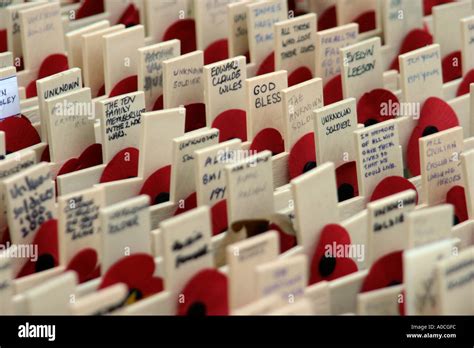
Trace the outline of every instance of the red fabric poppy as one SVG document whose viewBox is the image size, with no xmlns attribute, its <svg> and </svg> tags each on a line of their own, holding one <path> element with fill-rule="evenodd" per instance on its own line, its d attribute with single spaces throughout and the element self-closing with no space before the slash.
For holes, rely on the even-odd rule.
<svg viewBox="0 0 474 348">
<path fill-rule="evenodd" d="M 104 1 L 102 0 L 85 0 L 82 4 L 80 8 L 76 11 L 76 20 L 79 19 L 99 14 L 104 12 Z"/>
<path fill-rule="evenodd" d="M 140 17 L 138 8 L 133 4 L 130 4 L 124 12 L 119 20 L 117 24 L 121 24 L 125 25 L 126 28 L 131 27 L 140 24 Z"/>
<path fill-rule="evenodd" d="M 258 76 L 274 72 L 275 70 L 275 59 L 274 52 L 271 53 L 271 54 L 266 57 L 260 65 L 257 71 L 257 76 Z"/>
<path fill-rule="evenodd" d="M 164 109 L 164 107 L 163 94 L 156 99 L 156 100 L 153 106 L 153 111 L 160 111 Z"/>
<path fill-rule="evenodd" d="M 413 190 L 417 193 L 416 187 L 408 180 L 402 177 L 398 176 L 391 176 L 385 178 L 381 181 L 379 183 L 374 190 L 371 196 L 370 201 L 371 202 L 402 192 L 409 190 Z M 416 195 L 416 204 L 418 204 L 418 192 Z"/>
<path fill-rule="evenodd" d="M 432 14 L 432 8 L 436 6 L 444 4 L 453 2 L 455 0 L 423 0 L 424 8 L 424 12 L 425 16 L 428 16 Z"/>
<path fill-rule="evenodd" d="M 309 284 L 314 284 L 324 280 L 330 281 L 358 271 L 357 265 L 352 259 L 345 257 L 340 257 L 337 255 L 338 249 L 351 245 L 351 240 L 349 234 L 342 226 L 335 224 L 330 224 L 325 226 L 321 232 L 320 238 L 316 246 L 314 255 L 311 261 L 311 272 Z M 329 254 L 328 250 L 332 250 Z"/>
<path fill-rule="evenodd" d="M 326 83 L 323 89 L 324 101 L 324 103 L 326 106 L 343 100 L 343 94 L 342 79 L 341 75 L 337 75 L 330 80 Z"/>
<path fill-rule="evenodd" d="M 32 146 L 41 142 L 41 139 L 38 133 L 29 120 L 29 119 L 22 115 L 21 117 L 15 116 L 9 117 L 5 119 L 0 122 L 0 131 L 5 132 L 6 151 L 8 155 L 9 154 L 26 148 Z"/>
<path fill-rule="evenodd" d="M 125 303 L 129 304 L 148 297 L 163 290 L 163 279 L 154 276 L 155 272 L 155 263 L 153 257 L 147 254 L 137 253 L 123 258 L 112 265 L 105 274 L 99 287 L 99 290 L 120 283 L 127 285 L 129 291 L 129 295 L 125 302 Z"/>
<path fill-rule="evenodd" d="M 332 28 L 337 27 L 337 21 L 336 6 L 332 6 L 328 8 L 319 16 L 318 21 L 318 31 L 326 30 Z"/>
<path fill-rule="evenodd" d="M 461 51 L 456 51 L 443 58 L 442 62 L 443 76 L 443 82 L 446 83 L 458 79 L 462 77 L 462 58 Z"/>
<path fill-rule="evenodd" d="M 3 233 L 2 239 L 0 241 L 0 245 L 5 245 L 12 240 L 10 238 L 9 230 L 8 226 L 7 226 Z"/>
<path fill-rule="evenodd" d="M 103 164 L 102 149 L 102 144 L 96 143 L 86 148 L 82 153 L 78 159 L 79 162 L 77 170 L 81 170 L 89 168 Z"/>
<path fill-rule="evenodd" d="M 338 197 L 339 203 L 355 197 L 359 196 L 358 184 L 357 169 L 356 162 L 352 161 L 344 164 L 340 166 L 336 169 L 336 177 L 338 193 Z"/>
<path fill-rule="evenodd" d="M 204 52 L 204 59 L 205 65 L 212 64 L 229 58 L 228 47 L 228 41 L 227 39 L 224 39 L 216 41 L 207 47 Z"/>
<path fill-rule="evenodd" d="M 185 132 L 189 132 L 206 127 L 206 111 L 204 103 L 196 103 L 190 104 L 185 106 L 186 111 L 185 122 Z"/>
<path fill-rule="evenodd" d="M 1 29 L 0 32 L 0 53 L 7 52 L 8 50 L 8 44 L 7 37 L 8 39 L 7 30 L 5 29 Z"/>
<path fill-rule="evenodd" d="M 73 158 L 71 159 L 70 159 L 64 163 L 58 172 L 57 176 L 58 176 L 74 172 L 78 169 L 79 165 L 79 161 L 77 158 Z"/>
<path fill-rule="evenodd" d="M 402 257 L 403 251 L 398 251 L 386 255 L 378 259 L 371 267 L 362 285 L 361 293 L 380 289 L 395 285 L 403 284 L 403 266 Z"/>
<path fill-rule="evenodd" d="M 311 132 L 302 137 L 292 148 L 290 152 L 288 160 L 288 164 L 289 174 L 290 180 L 295 178 L 315 168 L 316 168 L 316 148 L 314 134 L 315 133 Z"/>
<path fill-rule="evenodd" d="M 106 91 L 105 93 L 105 85 L 106 84 L 102 85 L 100 89 L 99 89 L 96 97 L 100 97 L 105 95 Z"/>
<path fill-rule="evenodd" d="M 52 54 L 45 59 L 40 66 L 37 79 L 42 79 L 59 73 L 68 70 L 69 68 L 67 57 L 63 54 Z M 26 88 L 26 94 L 27 98 L 37 97 L 37 91 L 36 80 L 30 82 Z"/>
<path fill-rule="evenodd" d="M 211 211 L 212 226 L 213 236 L 217 235 L 227 231 L 228 227 L 228 223 L 227 206 L 226 200 L 222 200 L 212 206 Z"/>
<path fill-rule="evenodd" d="M 104 183 L 127 179 L 137 177 L 138 173 L 139 150 L 135 148 L 126 148 L 115 155 L 113 159 L 108 163 L 103 172 L 99 183 Z"/>
<path fill-rule="evenodd" d="M 231 109 L 223 112 L 216 117 L 213 122 L 212 127 L 213 128 L 219 129 L 219 141 L 223 142 L 234 139 L 240 139 L 244 142 L 247 141 L 247 124 L 246 111 L 237 109 Z"/>
<path fill-rule="evenodd" d="M 40 161 L 43 162 L 51 162 L 50 158 L 49 145 L 46 145 L 46 146 L 43 151 L 41 155 Z"/>
<path fill-rule="evenodd" d="M 17 277 L 18 278 L 36 273 L 56 267 L 59 263 L 58 230 L 58 225 L 57 220 L 53 219 L 42 224 L 35 235 L 32 245 L 37 246 L 37 261 L 28 260 L 19 273 Z"/>
<path fill-rule="evenodd" d="M 470 93 L 470 86 L 473 82 L 474 84 L 474 69 L 472 70 L 470 70 L 464 77 L 461 83 L 458 88 L 456 96 L 458 97 L 466 94 Z"/>
<path fill-rule="evenodd" d="M 229 315 L 228 290 L 228 281 L 225 275 L 214 269 L 204 269 L 192 277 L 181 292 L 185 301 L 179 301 L 178 306 L 177 314 L 181 316 L 203 317 L 204 316 L 222 316 Z"/>
<path fill-rule="evenodd" d="M 179 202 L 179 206 L 177 210 L 175 211 L 174 216 L 177 216 L 184 213 L 196 208 L 197 206 L 197 196 L 195 192 L 194 192 L 185 199 L 182 205 Z"/>
<path fill-rule="evenodd" d="M 282 136 L 279 131 L 273 128 L 266 128 L 258 133 L 255 137 L 250 147 L 251 151 L 261 152 L 267 150 L 271 151 L 273 156 L 283 152 L 284 150 L 284 140 Z"/>
<path fill-rule="evenodd" d="M 100 267 L 98 264 L 98 257 L 97 253 L 94 249 L 90 248 L 85 248 L 77 253 L 69 262 L 66 268 L 67 271 L 74 271 L 77 273 L 79 282 L 81 284 L 96 278 L 100 276 Z"/>
<path fill-rule="evenodd" d="M 359 33 L 363 33 L 376 29 L 376 12 L 372 10 L 363 13 L 352 21 L 358 24 L 359 24 Z"/>
<path fill-rule="evenodd" d="M 357 106 L 358 122 L 365 125 L 366 127 L 385 121 L 395 118 L 397 115 L 393 113 L 393 108 L 399 109 L 399 99 L 391 92 L 384 89 L 377 89 L 364 94 L 359 100 Z M 384 116 L 384 110 L 388 113 Z"/>
<path fill-rule="evenodd" d="M 469 219 L 467 209 L 466 197 L 464 187 L 460 186 L 453 186 L 448 192 L 446 198 L 446 203 L 454 205 L 454 225 L 456 225 L 466 221 Z"/>
<path fill-rule="evenodd" d="M 272 230 L 277 232 L 278 233 L 280 249 L 280 254 L 281 254 L 291 249 L 297 245 L 297 240 L 295 235 L 292 235 L 284 231 L 276 224 L 275 223 L 271 223 L 268 228 L 268 230 Z"/>
<path fill-rule="evenodd" d="M 171 165 L 162 168 L 156 171 L 151 175 L 148 178 L 144 183 L 140 191 L 140 195 L 146 194 L 150 197 L 150 201 L 152 205 L 160 204 L 169 201 L 170 195 Z"/>
<path fill-rule="evenodd" d="M 109 93 L 109 98 L 111 98 L 122 95 L 135 92 L 138 90 L 138 76 L 134 75 L 136 76 L 130 76 L 122 80 L 114 86 L 110 94 Z"/>
<path fill-rule="evenodd" d="M 458 126 L 460 125 L 455 111 L 443 100 L 435 97 L 430 97 L 425 102 L 422 108 L 419 120 L 411 135 L 407 149 L 407 162 L 408 168 L 412 176 L 418 176 L 421 172 L 420 165 L 419 142 L 419 138 L 426 136 Z"/>
<path fill-rule="evenodd" d="M 166 31 L 163 37 L 163 41 L 168 41 L 174 39 L 180 40 L 181 44 L 181 52 L 183 55 L 192 52 L 196 51 L 197 47 L 196 38 L 196 32 L 195 21 L 192 19 L 183 19 L 185 20 L 180 20 L 171 25 Z"/>
<path fill-rule="evenodd" d="M 291 73 L 288 77 L 288 86 L 291 87 L 310 80 L 313 78 L 313 74 L 312 74 L 311 70 L 306 67 L 300 67 Z"/>
<path fill-rule="evenodd" d="M 399 71 L 400 70 L 399 63 L 398 55 L 404 54 L 429 45 L 433 44 L 433 37 L 427 30 L 423 29 L 415 29 L 410 31 L 404 39 L 401 46 L 399 53 L 394 59 L 391 65 L 391 69 Z"/>
</svg>

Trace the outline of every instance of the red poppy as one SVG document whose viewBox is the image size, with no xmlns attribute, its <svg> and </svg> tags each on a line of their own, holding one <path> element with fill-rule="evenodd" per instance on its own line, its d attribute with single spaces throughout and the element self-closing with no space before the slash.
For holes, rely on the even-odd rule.
<svg viewBox="0 0 474 348">
<path fill-rule="evenodd" d="M 142 299 L 146 298 L 163 290 L 163 283 L 162 278 L 154 277 L 155 271 L 155 263 L 153 257 L 147 254 L 137 253 L 123 258 L 112 265 L 105 274 L 99 287 L 99 290 L 120 283 L 127 285 L 129 294 L 125 302 L 126 304 L 130 304 Z"/>
<path fill-rule="evenodd" d="M 458 79 L 462 77 L 462 58 L 461 51 L 455 51 L 443 58 L 442 62 L 443 78 L 443 82 L 446 83 Z"/>
<path fill-rule="evenodd" d="M 413 190 L 417 192 L 415 185 L 408 180 L 402 177 L 398 176 L 391 176 L 385 178 L 381 181 L 379 183 L 374 190 L 370 199 L 370 203 L 371 202 L 402 192 L 409 190 Z M 418 204 L 418 192 L 416 195 L 416 204 Z"/>
<path fill-rule="evenodd" d="M 76 158 L 72 158 L 65 162 L 59 170 L 57 176 L 58 176 L 74 172 L 78 169 L 79 165 L 79 160 Z"/>
<path fill-rule="evenodd" d="M 172 24 L 166 31 L 163 37 L 163 41 L 168 41 L 174 39 L 180 40 L 181 44 L 181 54 L 185 54 L 190 53 L 196 51 L 197 47 L 196 40 L 196 32 L 195 21 L 192 19 L 183 19 L 185 20 L 180 20 Z"/>
<path fill-rule="evenodd" d="M 5 245 L 9 242 L 11 242 L 9 231 L 8 225 L 3 233 L 3 235 L 0 241 L 0 245 Z"/>
<path fill-rule="evenodd" d="M 214 269 L 204 269 L 191 278 L 181 292 L 185 301 L 179 301 L 177 314 L 181 316 L 191 316 L 195 317 L 212 316 L 222 316 L 229 315 L 228 290 L 228 281 L 225 275 Z"/>
<path fill-rule="evenodd" d="M 36 261 L 28 260 L 19 273 L 17 277 L 18 278 L 40 272 L 58 266 L 59 262 L 58 239 L 58 225 L 57 220 L 53 219 L 42 224 L 35 235 L 32 245 L 37 246 L 37 257 Z"/>
<path fill-rule="evenodd" d="M 100 277 L 100 266 L 98 263 L 98 257 L 97 252 L 91 248 L 87 248 L 80 251 L 71 259 L 66 268 L 67 271 L 74 271 L 77 273 L 79 282 L 81 284 L 93 279 Z"/>
<path fill-rule="evenodd" d="M 228 230 L 228 226 L 227 204 L 226 200 L 222 200 L 212 206 L 211 211 L 212 226 L 213 236 L 218 235 Z"/>
<path fill-rule="evenodd" d="M 105 85 L 102 85 L 98 91 L 96 97 L 100 97 L 105 95 L 106 91 L 105 93 Z"/>
<path fill-rule="evenodd" d="M 357 170 L 356 161 L 351 161 L 353 162 L 348 162 L 340 166 L 336 169 L 336 176 L 338 195 L 338 201 L 342 202 L 355 197 L 359 196 L 358 183 Z"/>
<path fill-rule="evenodd" d="M 185 106 L 186 111 L 185 122 L 185 132 L 189 132 L 200 129 L 206 127 L 206 109 L 204 103 L 192 103 L 194 104 L 189 104 Z"/>
<path fill-rule="evenodd" d="M 458 88 L 456 96 L 458 97 L 466 94 L 470 93 L 470 86 L 473 82 L 474 84 L 474 69 L 472 70 L 470 70 L 464 77 L 461 83 Z"/>
<path fill-rule="evenodd" d="M 342 226 L 335 224 L 330 224 L 325 226 L 321 232 L 320 238 L 316 246 L 315 251 L 311 261 L 310 284 L 314 284 L 324 280 L 330 281 L 358 271 L 357 265 L 351 258 L 337 256 L 339 250 L 343 250 L 345 246 L 350 246 L 351 242 L 350 235 Z"/>
<path fill-rule="evenodd" d="M 89 168 L 103 164 L 102 151 L 102 145 L 97 143 L 86 148 L 78 158 L 79 164 L 77 170 L 80 170 Z"/>
<path fill-rule="evenodd" d="M 297 245 L 297 243 L 296 236 L 288 233 L 284 231 L 281 227 L 274 223 L 270 223 L 268 230 L 272 230 L 277 232 L 278 233 L 280 249 L 280 254 L 281 254 L 291 249 Z"/>
<path fill-rule="evenodd" d="M 46 146 L 43 151 L 41 155 L 40 161 L 43 162 L 51 162 L 50 158 L 49 145 L 46 145 Z"/>
<path fill-rule="evenodd" d="M 169 201 L 170 195 L 171 165 L 162 168 L 156 171 L 151 175 L 148 178 L 144 183 L 140 191 L 140 195 L 147 194 L 150 198 L 150 202 L 154 205 L 160 204 Z"/>
<path fill-rule="evenodd" d="M 1 29 L 0 32 L 0 53 L 7 52 L 8 50 L 8 39 L 7 30 L 5 29 Z"/>
<path fill-rule="evenodd" d="M 436 6 L 444 4 L 453 2 L 455 0 L 423 0 L 424 8 L 424 12 L 425 16 L 428 16 L 432 14 L 432 8 Z"/>
<path fill-rule="evenodd" d="M 184 213 L 196 208 L 197 206 L 197 196 L 195 192 L 194 192 L 185 199 L 182 205 L 180 201 L 179 206 L 177 210 L 175 211 L 174 216 L 176 216 Z"/>
<path fill-rule="evenodd" d="M 357 105 L 358 122 L 365 125 L 366 127 L 388 120 L 395 118 L 397 116 L 392 109 L 399 110 L 399 99 L 391 92 L 384 89 L 376 89 L 364 94 L 360 99 Z M 383 113 L 385 109 L 386 114 Z"/>
<path fill-rule="evenodd" d="M 104 183 L 127 179 L 137 177 L 138 173 L 139 150 L 135 148 L 126 148 L 115 155 L 113 159 L 108 163 L 103 172 L 99 183 Z"/>
<path fill-rule="evenodd" d="M 363 13 L 352 21 L 358 24 L 359 24 L 359 33 L 363 33 L 376 29 L 376 11 L 372 10 Z"/>
<path fill-rule="evenodd" d="M 318 21 L 318 30 L 320 31 L 330 29 L 336 27 L 337 27 L 337 21 L 336 6 L 332 6 L 328 8 L 319 16 Z"/>
<path fill-rule="evenodd" d="M 223 142 L 234 139 L 240 139 L 244 142 L 247 141 L 247 126 L 246 111 L 238 109 L 232 109 L 223 112 L 216 117 L 213 122 L 212 127 L 213 128 L 219 129 L 219 141 Z"/>
<path fill-rule="evenodd" d="M 271 151 L 273 156 L 284 152 L 284 140 L 282 136 L 279 131 L 273 128 L 266 128 L 258 133 L 253 140 L 249 150 L 252 151 L 261 152 L 267 150 Z"/>
<path fill-rule="evenodd" d="M 315 142 L 314 133 L 309 133 L 302 137 L 292 148 L 290 152 L 288 160 L 288 164 L 289 174 L 290 180 L 295 178 L 315 168 L 316 168 L 316 147 Z"/>
<path fill-rule="evenodd" d="M 326 106 L 343 100 L 343 94 L 342 79 L 341 75 L 337 75 L 330 80 L 326 83 L 323 89 L 324 101 L 324 103 Z"/>
<path fill-rule="evenodd" d="M 205 65 L 212 64 L 229 58 L 228 47 L 228 41 L 227 39 L 223 39 L 215 42 L 210 45 L 205 49 L 204 54 L 204 59 Z"/>
<path fill-rule="evenodd" d="M 260 65 L 257 71 L 257 76 L 260 76 L 266 74 L 271 73 L 275 71 L 275 59 L 274 52 L 273 52 L 267 56 Z"/>
<path fill-rule="evenodd" d="M 140 24 L 140 16 L 138 8 L 133 4 L 130 4 L 126 9 L 119 20 L 117 24 L 121 24 L 125 25 L 126 28 L 131 27 Z"/>
<path fill-rule="evenodd" d="M 69 69 L 68 61 L 67 57 L 63 54 L 52 54 L 45 59 L 40 66 L 37 79 L 42 79 L 59 73 Z M 37 91 L 36 80 L 30 82 L 26 88 L 26 94 L 27 98 L 37 97 Z"/>
<path fill-rule="evenodd" d="M 288 77 L 288 86 L 291 87 L 310 80 L 314 77 L 310 69 L 306 67 L 300 67 L 291 73 Z"/>
<path fill-rule="evenodd" d="M 138 90 L 138 78 L 135 74 L 135 76 L 130 76 L 122 80 L 114 86 L 110 94 L 109 93 L 109 98 L 112 98 L 118 96 L 135 92 Z"/>
<path fill-rule="evenodd" d="M 402 257 L 403 251 L 398 251 L 386 255 L 374 262 L 369 271 L 362 285 L 361 292 L 366 292 L 380 289 L 395 285 L 403 284 L 403 266 Z"/>
<path fill-rule="evenodd" d="M 391 69 L 399 71 L 400 70 L 399 65 L 399 61 L 398 56 L 432 44 L 433 42 L 433 37 L 428 30 L 422 29 L 415 29 L 410 31 L 404 39 L 401 46 L 399 53 L 394 59 L 391 65 Z"/>
<path fill-rule="evenodd" d="M 454 205 L 454 225 L 456 225 L 466 221 L 469 219 L 467 209 L 466 197 L 464 187 L 460 186 L 453 186 L 448 192 L 446 198 L 446 203 Z"/>
<path fill-rule="evenodd" d="M 8 155 L 9 154 L 26 148 L 32 146 L 41 142 L 41 139 L 38 133 L 31 123 L 29 119 L 22 115 L 20 117 L 16 116 L 9 117 L 1 121 L 0 122 L 0 131 L 4 131 L 5 135 L 6 151 Z"/>
<path fill-rule="evenodd" d="M 84 1 L 81 6 L 76 12 L 76 20 L 79 19 L 99 14 L 104 12 L 104 1 L 102 0 L 84 0 Z"/>
<path fill-rule="evenodd" d="M 408 167 L 412 176 L 417 176 L 421 174 L 420 164 L 419 143 L 419 139 L 426 136 L 458 126 L 459 126 L 459 122 L 455 112 L 446 102 L 441 99 L 434 97 L 430 97 L 425 102 L 422 108 L 419 120 L 411 135 L 407 149 L 407 161 Z"/>
<path fill-rule="evenodd" d="M 164 109 L 164 107 L 163 94 L 156 99 L 156 100 L 153 106 L 153 111 L 160 111 Z"/>
</svg>

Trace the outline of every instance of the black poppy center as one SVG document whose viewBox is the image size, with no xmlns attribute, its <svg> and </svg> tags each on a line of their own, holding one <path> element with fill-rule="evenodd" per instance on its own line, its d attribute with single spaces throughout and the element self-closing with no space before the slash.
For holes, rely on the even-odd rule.
<svg viewBox="0 0 474 348">
<path fill-rule="evenodd" d="M 158 204 L 164 203 L 169 201 L 170 197 L 170 194 L 167 192 L 162 192 L 155 196 L 154 203 L 155 205 Z"/>
<path fill-rule="evenodd" d="M 195 302 L 189 306 L 187 313 L 187 316 L 196 317 L 202 317 L 206 316 L 207 312 L 207 310 L 206 305 L 202 302 Z"/>
<path fill-rule="evenodd" d="M 453 224 L 454 226 L 459 224 L 460 222 L 460 220 L 457 215 L 454 215 L 453 218 Z"/>
<path fill-rule="evenodd" d="M 36 273 L 50 269 L 55 267 L 55 261 L 52 255 L 48 254 L 44 254 L 39 256 L 35 264 L 35 271 Z"/>
<path fill-rule="evenodd" d="M 319 273 L 320 273 L 322 277 L 327 277 L 331 275 L 334 271 L 336 266 L 336 258 L 329 256 L 324 255 L 321 259 L 319 263 Z"/>
<path fill-rule="evenodd" d="M 338 201 L 341 202 L 345 201 L 349 199 L 354 198 L 355 195 L 354 188 L 352 185 L 345 183 L 338 187 Z"/>
<path fill-rule="evenodd" d="M 434 126 L 429 126 L 425 128 L 422 134 L 423 137 L 431 135 L 439 132 L 438 128 L 437 128 Z"/>
<path fill-rule="evenodd" d="M 378 124 L 378 121 L 375 119 L 368 119 L 364 122 L 364 126 L 367 127 L 374 126 L 372 125 Z"/>
<path fill-rule="evenodd" d="M 142 293 L 139 289 L 133 288 L 132 287 L 129 291 L 129 293 L 127 299 L 129 303 L 133 303 L 142 299 L 143 298 L 143 294 Z"/>
<path fill-rule="evenodd" d="M 388 287 L 401 285 L 403 283 L 397 280 L 392 280 L 388 285 Z"/>
<path fill-rule="evenodd" d="M 305 164 L 303 169 L 303 173 L 306 173 L 317 167 L 317 165 L 315 161 L 310 161 Z"/>
</svg>

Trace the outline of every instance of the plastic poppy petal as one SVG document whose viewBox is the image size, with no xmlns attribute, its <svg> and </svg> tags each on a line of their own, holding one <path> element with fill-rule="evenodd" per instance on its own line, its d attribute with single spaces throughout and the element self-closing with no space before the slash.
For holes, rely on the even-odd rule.
<svg viewBox="0 0 474 348">
<path fill-rule="evenodd" d="M 196 208 L 197 206 L 197 196 L 195 192 L 190 195 L 184 200 L 184 204 L 177 209 L 174 214 L 174 216 L 177 216 L 184 213 Z"/>
<path fill-rule="evenodd" d="M 442 62 L 443 78 L 443 82 L 446 83 L 457 79 L 462 77 L 462 60 L 461 51 L 456 51 L 443 58 Z"/>
<path fill-rule="evenodd" d="M 227 231 L 228 227 L 227 206 L 226 200 L 222 200 L 212 206 L 211 210 L 212 228 L 213 234 L 214 236 Z"/>
<path fill-rule="evenodd" d="M 69 69 L 67 57 L 63 54 L 52 54 L 45 59 L 42 63 L 39 70 L 38 75 L 38 80 L 64 71 Z"/>
<path fill-rule="evenodd" d="M 288 160 L 288 166 L 290 180 L 291 179 L 295 178 L 315 168 L 316 168 L 316 148 L 314 136 L 314 133 L 309 133 L 302 137 L 293 147 L 290 152 Z"/>
<path fill-rule="evenodd" d="M 138 284 L 143 284 L 147 279 L 151 279 L 155 271 L 155 263 L 153 258 L 151 255 L 139 253 L 141 254 L 133 254 L 129 256 L 126 256 L 112 265 L 103 277 L 99 289 L 103 289 L 112 285 L 119 283 L 123 283 L 127 285 L 129 289 L 137 288 Z"/>
<path fill-rule="evenodd" d="M 153 106 L 153 111 L 160 111 L 164 109 L 164 105 L 163 96 L 162 94 L 161 96 L 157 98 Z"/>
<path fill-rule="evenodd" d="M 36 80 L 32 80 L 27 86 L 25 90 L 26 96 L 27 99 L 36 97 L 37 95 L 37 91 Z"/>
<path fill-rule="evenodd" d="M 98 14 L 103 13 L 104 11 L 104 1 L 102 0 L 85 0 L 77 11 L 76 14 L 76 20 L 79 19 L 92 16 Z"/>
<path fill-rule="evenodd" d="M 97 93 L 97 96 L 95 97 L 100 97 L 105 95 L 105 84 L 101 86 Z"/>
<path fill-rule="evenodd" d="M 413 131 L 411 135 L 408 143 L 406 155 L 407 157 L 407 166 L 409 170 L 411 176 L 417 176 L 421 174 L 421 169 L 419 149 L 419 139 L 422 137 L 423 131 L 422 127 L 416 126 Z"/>
<path fill-rule="evenodd" d="M 371 125 L 392 119 L 397 116 L 392 109 L 399 110 L 399 99 L 391 92 L 384 89 L 376 89 L 364 94 L 360 99 L 357 106 L 358 122 L 367 126 Z"/>
<path fill-rule="evenodd" d="M 310 69 L 306 67 L 300 67 L 291 73 L 288 78 L 288 86 L 291 87 L 307 81 L 312 79 L 313 75 Z"/>
<path fill-rule="evenodd" d="M 333 28 L 337 26 L 336 6 L 332 6 L 328 8 L 319 16 L 318 21 L 318 31 L 326 30 L 329 29 Z"/>
<path fill-rule="evenodd" d="M 143 298 L 145 298 L 151 296 L 160 292 L 164 290 L 164 284 L 163 279 L 162 279 L 158 277 L 153 277 L 145 280 L 137 285 L 136 287 L 141 293 Z"/>
<path fill-rule="evenodd" d="M 219 129 L 219 141 L 223 142 L 234 139 L 241 139 L 244 143 L 247 139 L 247 125 L 246 112 L 243 110 L 236 109 L 232 109 L 223 112 L 217 116 L 213 122 L 212 127 L 213 128 Z"/>
<path fill-rule="evenodd" d="M 101 176 L 100 183 L 110 182 L 132 178 L 137 177 L 138 173 L 139 150 L 135 148 L 126 148 L 115 155 L 113 159 L 108 163 Z"/>
<path fill-rule="evenodd" d="M 179 301 L 177 314 L 181 316 L 223 316 L 229 314 L 228 291 L 228 281 L 226 276 L 218 271 L 213 269 L 205 269 L 196 274 L 186 285 L 182 291 L 184 301 Z"/>
<path fill-rule="evenodd" d="M 378 259 L 371 267 L 362 285 L 361 292 L 366 292 L 381 289 L 389 286 L 401 284 L 403 283 L 403 272 L 402 251 L 398 251 L 386 255 Z"/>
<path fill-rule="evenodd" d="M 73 158 L 71 159 L 70 159 L 64 163 L 58 172 L 57 176 L 58 176 L 70 173 L 77 171 L 80 164 L 79 160 L 77 158 Z"/>
<path fill-rule="evenodd" d="M 454 127 L 459 126 L 459 121 L 455 112 L 450 105 L 443 100 L 439 98 L 433 97 L 429 97 L 425 102 L 422 108 L 420 118 L 418 124 L 420 127 L 425 128 L 430 126 L 434 126 L 439 131 L 443 131 Z"/>
<path fill-rule="evenodd" d="M 457 97 L 470 93 L 470 86 L 473 82 L 474 84 L 474 69 L 472 70 L 470 70 L 464 77 L 461 83 L 458 88 L 457 93 Z"/>
<path fill-rule="evenodd" d="M 289 250 L 297 245 L 297 241 L 295 236 L 289 234 L 283 231 L 277 224 L 271 223 L 268 228 L 268 230 L 273 230 L 277 232 L 279 237 L 280 245 L 280 254 L 281 254 Z"/>
<path fill-rule="evenodd" d="M 425 16 L 428 16 L 432 14 L 432 8 L 436 6 L 452 2 L 455 0 L 425 0 L 423 1 L 424 5 L 424 12 Z"/>
<path fill-rule="evenodd" d="M 344 164 L 340 166 L 336 169 L 336 177 L 338 192 L 338 199 L 340 203 L 344 201 L 358 196 L 359 194 L 358 186 L 357 169 L 356 162 L 352 161 Z"/>
<path fill-rule="evenodd" d="M 140 24 L 140 17 L 138 8 L 133 4 L 130 4 L 124 12 L 119 20 L 117 24 L 121 24 L 125 25 L 126 28 Z"/>
<path fill-rule="evenodd" d="M 79 163 L 77 170 L 81 170 L 84 169 L 89 168 L 103 164 L 102 149 L 102 144 L 96 143 L 86 148 L 82 153 L 78 159 Z"/>
<path fill-rule="evenodd" d="M 49 145 L 46 145 L 46 146 L 43 151 L 40 158 L 41 162 L 51 162 L 50 158 Z"/>
<path fill-rule="evenodd" d="M 273 51 L 271 54 L 266 57 L 260 65 L 257 71 L 257 76 L 258 76 L 274 72 L 275 70 L 275 56 Z"/>
<path fill-rule="evenodd" d="M 413 190 L 417 193 L 416 187 L 408 180 L 402 177 L 398 176 L 391 176 L 385 178 L 381 181 L 379 183 L 374 190 L 370 199 L 370 203 L 371 202 L 393 195 L 407 190 Z M 416 195 L 416 204 L 418 204 L 418 192 Z"/>
<path fill-rule="evenodd" d="M 204 54 L 204 59 L 205 65 L 212 64 L 229 58 L 228 49 L 228 41 L 227 39 L 223 39 L 215 42 L 210 45 L 205 49 Z"/>
<path fill-rule="evenodd" d="M 147 194 L 150 198 L 151 204 L 154 205 L 170 201 L 169 200 L 170 194 L 171 167 L 171 166 L 166 166 L 156 171 L 151 175 L 148 178 L 144 183 L 140 191 L 140 195 Z"/>
<path fill-rule="evenodd" d="M 0 122 L 0 131 L 5 132 L 5 136 L 6 148 L 7 153 L 12 153 L 26 148 L 32 146 L 41 142 L 41 139 L 38 133 L 31 123 L 27 118 L 23 116 L 20 117 L 14 116 L 7 118 Z"/>
<path fill-rule="evenodd" d="M 431 34 L 427 30 L 421 29 L 415 29 L 410 31 L 404 39 L 401 46 L 400 51 L 398 55 L 410 52 L 415 50 L 433 44 L 433 38 Z M 399 60 L 397 55 L 391 65 L 391 69 L 399 71 Z"/>
<path fill-rule="evenodd" d="M 185 124 L 185 132 L 189 132 L 206 127 L 206 111 L 204 103 L 196 103 L 190 104 L 185 106 L 186 111 Z"/>
<path fill-rule="evenodd" d="M 7 52 L 8 50 L 7 31 L 6 29 L 2 29 L 1 31 L 0 29 L 0 53 Z"/>
<path fill-rule="evenodd" d="M 363 33 L 376 29 L 376 15 L 375 11 L 371 10 L 373 11 L 368 11 L 363 13 L 352 21 L 358 24 L 359 24 L 359 33 Z"/>
<path fill-rule="evenodd" d="M 454 205 L 455 224 L 458 224 L 468 220 L 468 216 L 466 198 L 464 187 L 460 186 L 455 186 L 449 190 L 446 197 L 446 203 Z"/>
<path fill-rule="evenodd" d="M 80 251 L 71 259 L 66 268 L 67 271 L 74 271 L 78 274 L 79 283 L 83 283 L 94 278 L 91 278 L 95 271 L 97 266 L 98 258 L 97 252 L 91 248 L 87 248 Z"/>
<path fill-rule="evenodd" d="M 196 38 L 196 30 L 195 21 L 192 19 L 185 19 L 176 22 L 169 27 L 166 31 L 163 37 L 163 41 L 168 41 L 174 39 L 180 40 L 181 44 L 181 53 L 186 54 L 194 51 L 197 49 Z"/>
<path fill-rule="evenodd" d="M 284 150 L 284 141 L 282 136 L 279 131 L 273 128 L 266 128 L 258 133 L 255 137 L 250 147 L 251 151 L 261 152 L 267 150 L 271 151 L 273 156 L 283 152 Z"/>
<path fill-rule="evenodd" d="M 343 100 L 343 95 L 342 80 L 341 75 L 337 75 L 330 80 L 326 83 L 323 89 L 324 101 L 324 103 L 326 106 L 340 101 Z"/>
<path fill-rule="evenodd" d="M 135 74 L 135 76 L 130 76 L 122 80 L 114 86 L 109 96 L 109 98 L 111 98 L 122 95 L 135 92 L 138 90 L 138 78 Z"/>
</svg>

